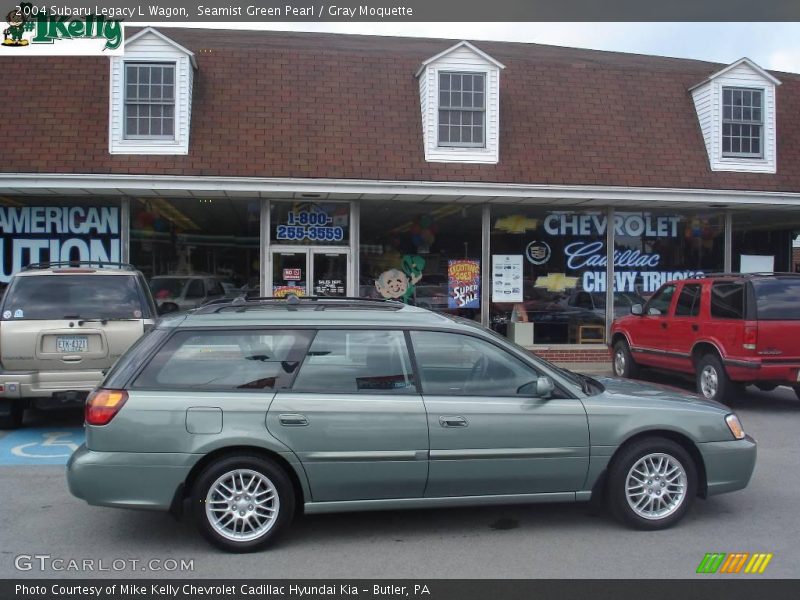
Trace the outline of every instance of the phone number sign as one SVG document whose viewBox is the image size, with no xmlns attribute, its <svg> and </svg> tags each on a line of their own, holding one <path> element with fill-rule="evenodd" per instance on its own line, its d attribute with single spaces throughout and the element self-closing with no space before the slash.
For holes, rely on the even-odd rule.
<svg viewBox="0 0 800 600">
<path fill-rule="evenodd" d="M 339 242 L 344 240 L 344 229 L 340 226 L 332 225 L 334 219 L 324 212 L 314 211 L 290 211 L 287 216 L 287 224 L 278 224 L 276 238 L 280 240 L 323 242 Z"/>
</svg>

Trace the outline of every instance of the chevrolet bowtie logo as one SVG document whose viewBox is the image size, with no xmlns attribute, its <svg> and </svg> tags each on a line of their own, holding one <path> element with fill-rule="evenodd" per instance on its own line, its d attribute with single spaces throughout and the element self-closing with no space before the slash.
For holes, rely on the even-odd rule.
<svg viewBox="0 0 800 600">
<path fill-rule="evenodd" d="M 563 273 L 551 273 L 545 276 L 537 278 L 534 286 L 538 288 L 544 288 L 549 291 L 556 292 L 562 292 L 567 289 L 571 289 L 576 287 L 578 281 L 578 277 L 571 277 L 567 276 Z"/>
<path fill-rule="evenodd" d="M 501 230 L 513 234 L 520 234 L 524 233 L 528 230 L 535 230 L 538 225 L 538 220 L 525 217 L 521 215 L 511 215 L 498 219 L 495 224 L 495 229 Z"/>
<path fill-rule="evenodd" d="M 753 574 L 762 574 L 773 557 L 773 553 L 707 553 L 697 568 L 696 573 L 701 574 L 736 574 L 740 573 Z"/>
</svg>

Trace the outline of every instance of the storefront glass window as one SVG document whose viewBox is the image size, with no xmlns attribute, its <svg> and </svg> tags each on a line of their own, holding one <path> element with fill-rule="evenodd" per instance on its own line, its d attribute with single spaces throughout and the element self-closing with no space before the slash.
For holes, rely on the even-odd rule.
<svg viewBox="0 0 800 600">
<path fill-rule="evenodd" d="M 359 296 L 394 299 L 434 310 L 459 315 L 476 320 L 480 319 L 481 283 L 481 207 L 476 205 L 363 201 L 360 208 L 360 269 Z"/>
<path fill-rule="evenodd" d="M 793 244 L 795 252 L 800 246 L 800 241 L 794 245 L 800 231 L 800 211 L 780 211 L 774 210 L 750 211 L 734 211 L 733 216 L 732 257 L 732 267 L 735 272 L 772 271 L 786 272 L 795 270 L 800 273 L 800 258 L 793 260 Z"/>
<path fill-rule="evenodd" d="M 5 287 L 12 275 L 31 263 L 49 262 L 88 261 L 119 262 L 121 258 L 121 208 L 118 200 L 103 200 L 91 198 L 48 198 L 12 197 L 0 197 L 0 288 Z"/>
<path fill-rule="evenodd" d="M 260 204 L 258 199 L 198 198 L 142 198 L 131 200 L 131 234 L 130 253 L 131 261 L 148 279 L 157 303 L 173 302 L 181 309 L 193 308 L 209 300 L 236 296 L 246 292 L 256 292 L 259 284 Z"/>
<path fill-rule="evenodd" d="M 720 211 L 710 212 L 662 211 L 628 212 L 616 211 L 614 216 L 615 230 L 615 267 L 614 280 L 615 298 L 614 313 L 616 317 L 629 314 L 632 303 L 645 303 L 664 282 L 702 276 L 712 272 L 721 272 L 724 268 L 724 216 Z"/>
<path fill-rule="evenodd" d="M 605 274 L 605 212 L 599 211 L 548 210 L 535 207 L 491 207 L 491 252 L 492 258 L 490 324 L 493 329 L 524 345 L 547 343 L 551 344 L 602 343 L 605 323 L 605 296 L 597 286 Z"/>
</svg>

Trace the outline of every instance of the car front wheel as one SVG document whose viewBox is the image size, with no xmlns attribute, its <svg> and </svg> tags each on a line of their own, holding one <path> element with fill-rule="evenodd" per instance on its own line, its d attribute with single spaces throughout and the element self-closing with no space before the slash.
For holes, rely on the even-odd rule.
<svg viewBox="0 0 800 600">
<path fill-rule="evenodd" d="M 614 345 L 613 354 L 613 370 L 616 377 L 633 378 L 638 376 L 639 369 L 633 358 L 628 345 L 626 341 L 620 340 Z"/>
<path fill-rule="evenodd" d="M 693 461 L 685 449 L 672 440 L 660 438 L 647 438 L 636 442 L 623 449 L 613 462 L 609 470 L 608 489 L 609 508 L 618 520 L 636 529 L 653 530 L 668 528 L 683 518 L 693 502 L 697 489 L 697 471 Z"/>
<path fill-rule="evenodd" d="M 696 382 L 697 390 L 704 398 L 721 402 L 729 400 L 735 386 L 728 376 L 723 366 L 721 360 L 715 355 L 711 354 L 707 354 L 702 357 L 698 363 L 696 373 Z"/>
<path fill-rule="evenodd" d="M 291 520 L 294 512 L 295 500 L 292 484 L 283 469 L 270 460 L 257 456 L 228 456 L 212 463 L 201 473 L 193 487 L 192 495 L 193 513 L 198 529 L 207 540 L 219 548 L 231 552 L 250 552 L 264 548 L 274 541 Z"/>
</svg>

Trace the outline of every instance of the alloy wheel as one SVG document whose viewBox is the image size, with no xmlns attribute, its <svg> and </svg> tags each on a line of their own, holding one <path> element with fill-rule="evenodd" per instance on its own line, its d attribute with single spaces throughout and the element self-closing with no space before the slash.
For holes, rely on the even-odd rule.
<svg viewBox="0 0 800 600">
<path fill-rule="evenodd" d="M 686 497 L 687 481 L 687 475 L 684 466 L 673 456 L 663 453 L 652 453 L 642 457 L 631 467 L 626 478 L 625 490 L 628 503 L 632 510 L 640 517 L 650 520 L 658 520 L 669 516 L 679 509 Z"/>
<path fill-rule="evenodd" d="M 207 494 L 205 510 L 208 521 L 216 532 L 227 539 L 240 542 L 254 540 L 266 534 L 275 524 L 280 508 L 280 502 L 276 488 L 270 479 L 261 473 L 250 469 L 237 469 L 223 474 L 211 485 Z"/>
</svg>

